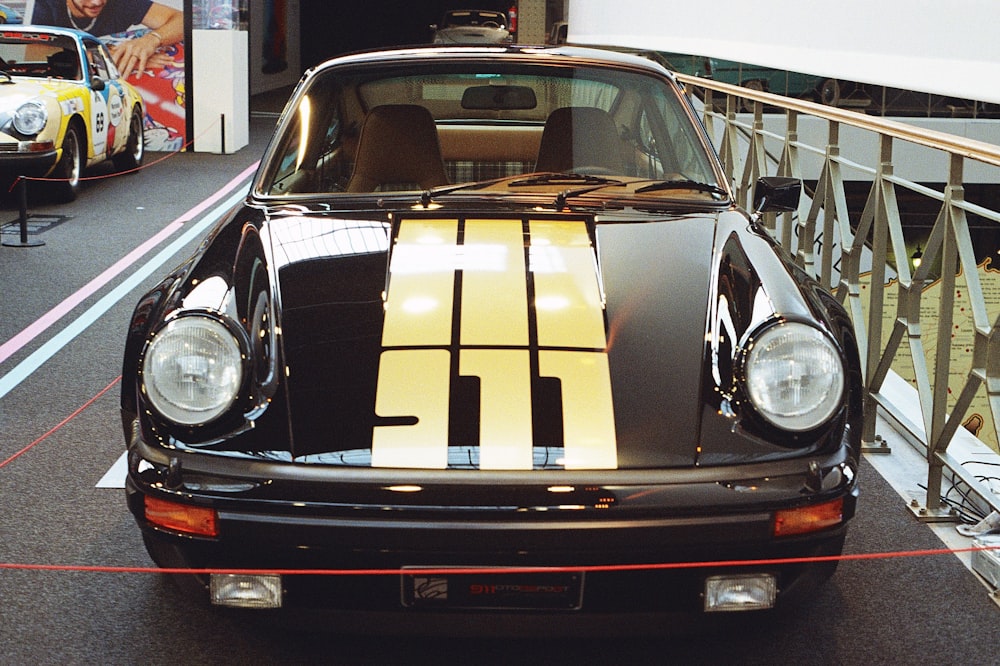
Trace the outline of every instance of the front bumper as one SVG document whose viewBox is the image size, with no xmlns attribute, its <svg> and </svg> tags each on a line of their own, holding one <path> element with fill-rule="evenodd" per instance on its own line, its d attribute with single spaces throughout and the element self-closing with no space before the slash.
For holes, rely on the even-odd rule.
<svg viewBox="0 0 1000 666">
<path fill-rule="evenodd" d="M 38 145 L 33 142 L 23 141 L 16 144 L 6 143 L 0 144 L 0 172 L 6 179 L 20 177 L 42 177 L 48 175 L 56 165 L 60 156 L 60 152 L 49 144 L 43 145 Z"/>
<path fill-rule="evenodd" d="M 300 465 L 164 451 L 133 440 L 127 485 L 128 501 L 154 562 L 166 568 L 284 570 L 285 605 L 356 610 L 420 612 L 400 601 L 404 568 L 582 567 L 585 589 L 578 613 L 700 611 L 705 578 L 722 573 L 774 573 L 782 605 L 832 574 L 842 547 L 856 503 L 855 463 L 845 452 L 808 459 L 710 469 L 622 472 L 497 474 L 358 469 Z M 145 496 L 215 509 L 218 517 L 218 535 L 210 538 L 182 534 L 150 523 L 144 515 Z M 844 519 L 838 524 L 809 534 L 774 537 L 775 511 L 840 500 Z M 360 569 L 370 572 L 364 575 L 332 574 Z M 774 562 L 788 558 L 819 561 Z"/>
</svg>

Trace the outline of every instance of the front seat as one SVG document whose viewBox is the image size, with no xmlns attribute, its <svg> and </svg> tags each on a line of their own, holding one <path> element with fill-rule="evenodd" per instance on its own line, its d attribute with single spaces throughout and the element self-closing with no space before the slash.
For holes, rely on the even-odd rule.
<svg viewBox="0 0 1000 666">
<path fill-rule="evenodd" d="M 374 107 L 366 116 L 360 135 L 353 173 L 346 188 L 348 192 L 362 192 L 425 189 L 447 184 L 447 180 L 436 127 L 431 113 L 423 106 L 399 104 Z"/>
<path fill-rule="evenodd" d="M 56 78 L 71 80 L 76 80 L 80 77 L 79 59 L 74 51 L 65 49 L 51 54 L 47 57 L 47 63 L 50 75 Z"/>
<path fill-rule="evenodd" d="M 546 121 L 541 138 L 535 171 L 566 173 L 580 170 L 621 175 L 625 173 L 620 141 L 615 123 L 610 114 L 602 109 L 590 107 L 564 107 L 553 110 Z"/>
</svg>

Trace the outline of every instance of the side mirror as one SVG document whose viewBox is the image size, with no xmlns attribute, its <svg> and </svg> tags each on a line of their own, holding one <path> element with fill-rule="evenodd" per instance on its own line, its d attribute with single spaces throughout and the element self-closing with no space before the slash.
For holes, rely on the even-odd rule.
<svg viewBox="0 0 1000 666">
<path fill-rule="evenodd" d="M 90 86 L 93 91 L 103 91 L 106 86 L 105 81 L 99 77 L 95 76 L 91 77 Z"/>
<path fill-rule="evenodd" d="M 801 194 L 802 183 L 800 179 L 784 177 L 761 177 L 756 182 L 753 193 L 753 202 L 754 214 L 759 214 L 767 212 L 792 212 L 797 210 Z"/>
</svg>

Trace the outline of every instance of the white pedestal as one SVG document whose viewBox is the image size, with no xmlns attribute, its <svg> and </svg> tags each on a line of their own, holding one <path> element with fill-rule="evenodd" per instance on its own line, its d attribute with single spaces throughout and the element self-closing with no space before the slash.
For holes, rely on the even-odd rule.
<svg viewBox="0 0 1000 666">
<path fill-rule="evenodd" d="M 193 136 L 188 139 L 194 141 L 195 152 L 233 153 L 249 144 L 248 32 L 233 30 L 192 30 L 193 96 Z"/>
</svg>

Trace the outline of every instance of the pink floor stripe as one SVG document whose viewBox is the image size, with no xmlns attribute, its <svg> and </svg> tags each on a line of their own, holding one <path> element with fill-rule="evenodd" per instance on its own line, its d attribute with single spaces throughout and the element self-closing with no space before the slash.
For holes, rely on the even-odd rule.
<svg viewBox="0 0 1000 666">
<path fill-rule="evenodd" d="M 257 169 L 257 162 L 245 170 L 210 197 L 183 214 L 160 231 L 92 280 L 83 287 L 69 296 L 8 341 L 0 345 L 0 364 L 38 336 L 50 326 L 110 281 L 122 273 L 131 265 L 158 245 L 188 222 L 216 203 Z"/>
</svg>

